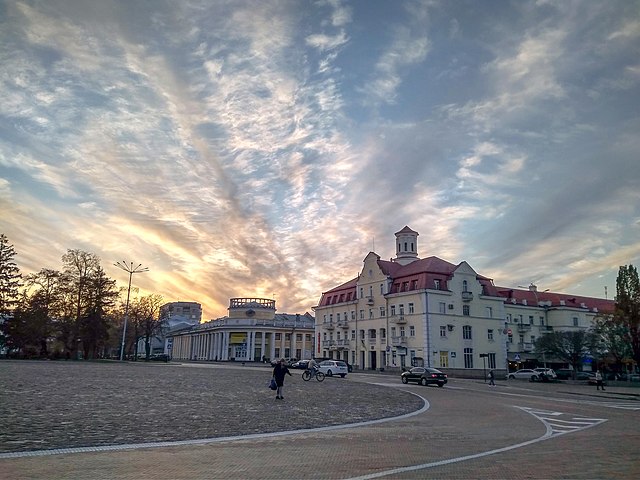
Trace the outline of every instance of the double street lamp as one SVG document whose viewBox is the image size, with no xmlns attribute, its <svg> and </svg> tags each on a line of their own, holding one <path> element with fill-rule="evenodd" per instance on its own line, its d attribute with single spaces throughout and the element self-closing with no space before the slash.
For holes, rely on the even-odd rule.
<svg viewBox="0 0 640 480">
<path fill-rule="evenodd" d="M 124 326 L 123 330 L 121 348 L 120 357 L 120 361 L 124 360 L 123 359 L 125 346 L 125 342 L 127 326 L 130 295 L 132 279 L 133 274 L 138 273 L 142 273 L 150 271 L 147 267 L 144 267 L 140 264 L 134 267 L 134 263 L 122 261 L 123 262 L 117 262 L 113 265 L 129 273 L 129 277 L 127 295 L 125 309 Z"/>
</svg>

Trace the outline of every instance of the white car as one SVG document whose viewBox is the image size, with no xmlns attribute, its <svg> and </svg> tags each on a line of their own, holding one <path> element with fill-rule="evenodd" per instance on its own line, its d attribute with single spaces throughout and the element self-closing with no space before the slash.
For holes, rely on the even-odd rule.
<svg viewBox="0 0 640 480">
<path fill-rule="evenodd" d="M 554 380 L 558 377 L 557 376 L 554 370 L 550 368 L 535 368 L 534 371 L 538 373 L 538 375 L 544 374 L 547 378 L 548 379 Z"/>
<path fill-rule="evenodd" d="M 343 378 L 348 374 L 348 368 L 346 363 L 342 361 L 338 360 L 326 360 L 321 362 L 318 366 L 319 371 L 330 377 L 334 375 L 338 375 Z"/>
<path fill-rule="evenodd" d="M 540 378 L 539 373 L 532 369 L 521 369 L 514 372 L 508 373 L 507 378 L 511 380 L 514 379 L 533 381 L 538 381 Z"/>
</svg>

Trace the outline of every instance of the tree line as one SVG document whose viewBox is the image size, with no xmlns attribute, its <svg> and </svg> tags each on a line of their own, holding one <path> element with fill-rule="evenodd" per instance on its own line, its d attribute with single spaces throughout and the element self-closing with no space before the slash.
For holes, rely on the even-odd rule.
<svg viewBox="0 0 640 480">
<path fill-rule="evenodd" d="M 632 264 L 619 267 L 616 283 L 617 294 L 613 313 L 602 314 L 596 317 L 594 323 L 588 330 L 556 331 L 541 336 L 535 343 L 536 354 L 545 354 L 570 364 L 575 372 L 580 370 L 585 359 L 589 358 L 596 362 L 600 369 L 606 368 L 621 373 L 626 373 L 630 365 L 635 364 L 636 370 L 640 364 L 640 283 L 637 270 Z"/>
<path fill-rule="evenodd" d="M 77 249 L 69 249 L 62 257 L 62 268 L 58 270 L 43 268 L 38 272 L 23 276 L 15 261 L 17 252 L 4 234 L 0 234 L 0 350 L 9 357 L 24 358 L 81 358 L 88 359 L 118 357 L 121 346 L 125 309 L 126 288 L 118 288 L 115 281 L 107 276 L 96 255 Z M 160 318 L 160 308 L 163 303 L 163 297 L 157 294 L 146 295 L 129 300 L 127 334 L 125 340 L 124 355 L 138 357 L 138 342 L 144 338 L 144 355 L 147 360 L 151 353 L 151 344 L 153 337 L 162 332 L 163 324 Z"/>
</svg>

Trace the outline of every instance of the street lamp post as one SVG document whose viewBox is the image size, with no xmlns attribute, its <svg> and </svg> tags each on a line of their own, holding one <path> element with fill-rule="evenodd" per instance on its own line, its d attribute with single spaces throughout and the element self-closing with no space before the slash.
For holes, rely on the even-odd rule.
<svg viewBox="0 0 640 480">
<path fill-rule="evenodd" d="M 122 337 L 120 357 L 120 361 L 124 360 L 123 359 L 128 318 L 129 303 L 132 279 L 133 274 L 138 273 L 142 273 L 150 271 L 147 267 L 144 267 L 140 264 L 134 268 L 134 262 L 129 262 L 129 264 L 123 260 L 122 262 L 117 262 L 113 265 L 129 273 L 129 277 L 127 295 L 125 309 L 124 325 Z"/>
</svg>

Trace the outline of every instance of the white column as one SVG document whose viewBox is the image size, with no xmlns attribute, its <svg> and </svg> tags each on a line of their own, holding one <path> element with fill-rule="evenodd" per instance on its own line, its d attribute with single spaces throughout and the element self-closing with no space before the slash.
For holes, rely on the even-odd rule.
<svg viewBox="0 0 640 480">
<path fill-rule="evenodd" d="M 263 330 L 261 333 L 261 356 L 266 356 L 266 351 L 265 353 L 266 346 L 265 337 L 265 333 Z M 260 358 L 260 361 L 262 361 L 262 358 Z"/>
<path fill-rule="evenodd" d="M 223 356 L 223 360 L 229 360 L 229 343 L 230 335 L 228 331 L 225 331 L 224 333 L 222 346 L 223 350 L 222 354 Z"/>
</svg>

